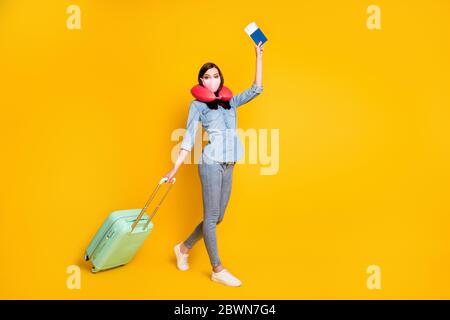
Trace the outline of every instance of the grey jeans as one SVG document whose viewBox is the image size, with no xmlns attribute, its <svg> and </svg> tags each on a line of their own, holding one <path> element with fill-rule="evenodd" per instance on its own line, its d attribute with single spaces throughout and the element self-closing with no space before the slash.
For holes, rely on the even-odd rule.
<svg viewBox="0 0 450 320">
<path fill-rule="evenodd" d="M 198 166 L 198 170 L 201 180 L 203 204 L 203 221 L 199 223 L 189 237 L 184 241 L 184 245 L 191 249 L 195 243 L 203 236 L 212 267 L 214 267 L 221 264 L 218 253 L 218 248 L 216 234 L 216 225 L 220 223 L 223 219 L 226 208 L 230 197 L 232 182 L 232 174 L 236 162 L 220 162 L 212 161 L 208 162 L 202 161 Z"/>
</svg>

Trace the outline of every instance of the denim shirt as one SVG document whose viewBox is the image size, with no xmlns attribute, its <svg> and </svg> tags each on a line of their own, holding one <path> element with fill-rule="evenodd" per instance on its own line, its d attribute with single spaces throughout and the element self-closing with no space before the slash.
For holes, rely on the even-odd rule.
<svg viewBox="0 0 450 320">
<path fill-rule="evenodd" d="M 228 110 L 219 105 L 217 110 L 209 109 L 206 103 L 197 100 L 193 100 L 190 105 L 185 136 L 181 144 L 181 148 L 190 152 L 194 145 L 196 133 L 198 128 L 198 122 L 201 122 L 203 127 L 208 133 L 209 140 L 207 145 L 203 149 L 202 155 L 207 157 L 207 160 L 212 160 L 218 162 L 236 162 L 242 158 L 244 154 L 243 146 L 237 133 L 237 108 L 253 99 L 263 91 L 263 86 L 258 86 L 254 82 L 251 87 L 233 96 L 230 101 L 231 108 Z"/>
</svg>

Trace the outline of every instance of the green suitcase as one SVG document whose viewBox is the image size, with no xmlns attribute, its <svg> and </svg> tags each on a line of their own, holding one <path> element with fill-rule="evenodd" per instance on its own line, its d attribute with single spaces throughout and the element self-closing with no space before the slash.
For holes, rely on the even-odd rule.
<svg viewBox="0 0 450 320">
<path fill-rule="evenodd" d="M 167 181 L 167 177 L 163 177 L 160 181 L 145 204 L 144 208 L 138 209 L 119 210 L 111 213 L 102 225 L 90 243 L 85 253 L 85 261 L 91 260 L 93 266 L 91 270 L 93 273 L 125 265 L 132 260 L 150 233 L 154 226 L 151 220 L 154 216 L 175 182 L 175 178 L 172 179 L 170 184 L 157 206 L 149 216 L 145 213 L 149 205 L 157 193 L 161 185 Z"/>
</svg>

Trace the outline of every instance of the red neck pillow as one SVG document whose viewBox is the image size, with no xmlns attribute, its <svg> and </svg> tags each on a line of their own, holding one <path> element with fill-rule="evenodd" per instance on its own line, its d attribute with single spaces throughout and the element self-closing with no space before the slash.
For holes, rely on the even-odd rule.
<svg viewBox="0 0 450 320">
<path fill-rule="evenodd" d="M 200 85 L 195 85 L 191 90 L 192 95 L 198 100 L 204 102 L 209 102 L 213 101 L 217 99 L 224 101 L 229 101 L 232 97 L 233 95 L 230 89 L 225 86 L 222 86 L 221 90 L 219 92 L 217 97 L 216 98 L 215 94 L 206 88 Z"/>
</svg>

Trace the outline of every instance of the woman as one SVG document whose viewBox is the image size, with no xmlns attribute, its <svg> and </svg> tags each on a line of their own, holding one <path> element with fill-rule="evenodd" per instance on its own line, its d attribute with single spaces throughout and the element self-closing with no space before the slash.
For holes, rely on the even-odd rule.
<svg viewBox="0 0 450 320">
<path fill-rule="evenodd" d="M 218 253 L 216 234 L 216 225 L 221 222 L 231 193 L 232 175 L 235 163 L 243 157 L 243 147 L 236 131 L 237 125 L 236 108 L 250 101 L 262 92 L 262 62 L 263 46 L 261 42 L 255 46 L 256 56 L 256 69 L 255 80 L 251 87 L 233 97 L 230 93 L 229 98 L 223 98 L 222 93 L 229 89 L 223 86 L 224 78 L 218 66 L 212 63 L 206 63 L 200 70 L 198 77 L 199 88 L 214 98 L 210 101 L 197 99 L 192 101 L 189 110 L 187 128 L 178 157 L 173 169 L 166 174 L 167 179 L 166 183 L 170 183 L 187 155 L 191 150 L 194 144 L 198 122 L 202 123 L 203 128 L 208 132 L 209 140 L 202 152 L 201 160 L 198 166 L 198 170 L 202 186 L 203 210 L 203 221 L 198 225 L 187 239 L 174 247 L 177 260 L 177 265 L 180 270 L 187 270 L 189 266 L 187 261 L 189 252 L 197 241 L 203 236 L 212 267 L 211 280 L 230 286 L 239 286 L 243 283 L 224 268 L 219 258 Z"/>
</svg>

